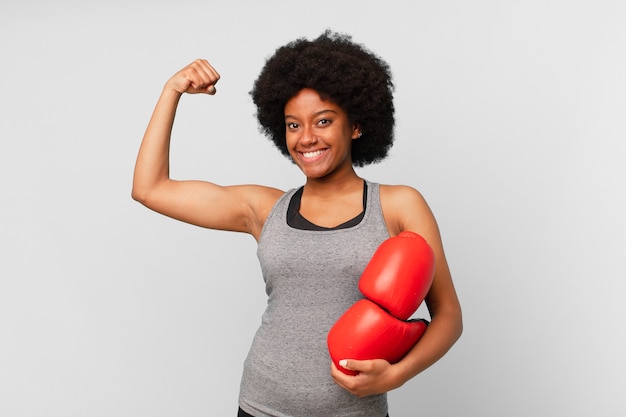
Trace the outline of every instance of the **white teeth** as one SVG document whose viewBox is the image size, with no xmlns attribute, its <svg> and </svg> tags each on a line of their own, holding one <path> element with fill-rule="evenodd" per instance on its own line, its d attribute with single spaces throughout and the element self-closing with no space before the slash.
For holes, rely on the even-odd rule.
<svg viewBox="0 0 626 417">
<path fill-rule="evenodd" d="M 321 154 L 322 154 L 322 151 L 320 150 L 316 150 L 318 151 L 308 152 L 303 152 L 303 156 L 306 158 L 312 158 Z"/>
</svg>

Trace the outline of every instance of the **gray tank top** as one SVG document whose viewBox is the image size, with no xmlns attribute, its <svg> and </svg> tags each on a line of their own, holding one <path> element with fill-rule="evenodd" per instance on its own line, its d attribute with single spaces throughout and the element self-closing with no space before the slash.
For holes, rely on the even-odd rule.
<svg viewBox="0 0 626 417">
<path fill-rule="evenodd" d="M 367 203 L 362 221 L 351 228 L 317 231 L 296 229 L 287 225 L 287 209 L 291 198 L 297 190 L 290 190 L 278 200 L 265 223 L 259 240 L 257 252 L 266 287 L 268 303 L 244 365 L 238 406 L 255 417 L 384 417 L 387 413 L 387 394 L 371 396 L 360 399 L 338 386 L 330 376 L 330 359 L 326 343 L 326 336 L 331 326 L 350 306 L 363 297 L 358 288 L 359 278 L 376 249 L 389 235 L 382 213 L 378 184 L 367 182 L 368 190 Z"/>
</svg>

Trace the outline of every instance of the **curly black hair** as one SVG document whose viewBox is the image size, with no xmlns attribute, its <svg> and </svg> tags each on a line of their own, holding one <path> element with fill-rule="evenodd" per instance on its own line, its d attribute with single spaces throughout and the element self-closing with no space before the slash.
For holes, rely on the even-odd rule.
<svg viewBox="0 0 626 417">
<path fill-rule="evenodd" d="M 352 164 L 361 167 L 367 164 L 378 162 L 386 157 L 394 139 L 394 115 L 393 94 L 394 88 L 390 69 L 387 63 L 363 46 L 352 41 L 351 36 L 327 30 L 315 40 L 298 39 L 278 48 L 266 62 L 250 93 L 257 108 L 256 116 L 261 130 L 278 148 L 284 155 L 288 156 L 284 111 L 285 104 L 302 89 L 309 88 L 317 91 L 322 99 L 331 101 L 341 107 L 347 114 L 350 122 L 359 126 L 363 136 L 352 143 Z"/>
</svg>

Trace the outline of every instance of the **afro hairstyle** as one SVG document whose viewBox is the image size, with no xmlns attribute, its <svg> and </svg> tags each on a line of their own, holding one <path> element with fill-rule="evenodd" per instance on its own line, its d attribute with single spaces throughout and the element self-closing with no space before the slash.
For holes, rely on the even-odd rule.
<svg viewBox="0 0 626 417">
<path fill-rule="evenodd" d="M 352 164 L 359 167 L 380 161 L 386 157 L 394 139 L 394 113 L 393 94 L 394 88 L 390 69 L 386 62 L 360 44 L 353 42 L 351 36 L 327 31 L 312 41 L 302 38 L 278 48 L 272 57 L 268 58 L 250 93 L 257 108 L 256 116 L 261 130 L 285 156 L 289 156 L 286 141 L 284 110 L 286 103 L 300 91 L 307 88 L 317 91 L 322 99 L 333 102 L 345 111 L 351 123 L 359 126 L 362 136 L 352 144 Z"/>
</svg>

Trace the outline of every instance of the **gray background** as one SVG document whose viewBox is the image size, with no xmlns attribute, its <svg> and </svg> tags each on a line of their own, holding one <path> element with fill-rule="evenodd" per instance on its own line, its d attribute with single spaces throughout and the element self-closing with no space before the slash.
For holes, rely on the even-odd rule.
<svg viewBox="0 0 626 417">
<path fill-rule="evenodd" d="M 260 183 L 287 189 L 302 184 L 303 175 L 258 133 L 248 92 L 266 57 L 279 45 L 302 36 L 315 37 L 328 27 L 349 33 L 390 62 L 397 86 L 397 141 L 387 161 L 359 172 L 372 181 L 409 184 L 421 190 L 436 213 L 464 311 L 465 333 L 444 360 L 391 394 L 391 416 L 620 416 L 626 414 L 623 392 L 626 385 L 623 330 L 625 285 L 624 165 L 626 129 L 626 3 L 621 1 L 345 1 L 294 2 L 290 1 L 110 1 L 99 5 L 67 1 L 2 1 L 0 8 L 0 416 L 234 416 L 241 365 L 266 302 L 252 237 L 200 229 L 154 214 L 130 199 L 132 170 L 139 143 L 163 84 L 173 73 L 197 57 L 207 57 L 222 74 L 217 97 L 184 96 L 174 132 L 173 177 L 207 179 L 223 184 Z"/>
</svg>

